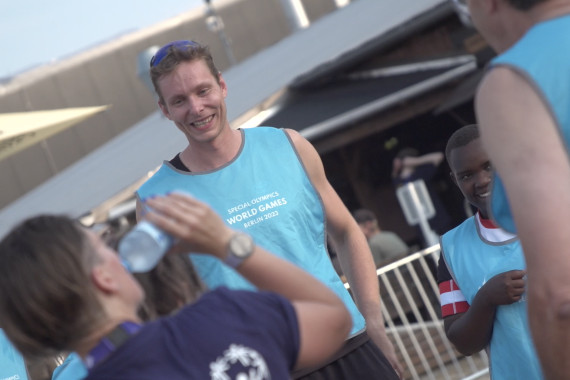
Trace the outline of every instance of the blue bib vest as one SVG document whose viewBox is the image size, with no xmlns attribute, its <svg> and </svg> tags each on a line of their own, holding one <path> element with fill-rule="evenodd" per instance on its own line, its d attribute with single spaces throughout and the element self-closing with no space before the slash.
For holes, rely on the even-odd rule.
<svg viewBox="0 0 570 380">
<path fill-rule="evenodd" d="M 7 338 L 0 328 L 0 379 L 21 380 L 27 380 L 28 378 L 26 366 L 22 355 L 18 352 Z"/>
<path fill-rule="evenodd" d="M 497 274 L 512 270 L 520 270 L 526 268 L 523 254 L 519 240 L 515 238 L 502 243 L 495 243 L 485 240 L 481 235 L 475 217 L 471 217 L 458 226 L 442 236 L 442 253 L 448 269 L 467 301 L 471 305 L 476 294 L 486 282 Z M 492 336 L 488 350 L 488 354 L 490 361 L 490 371 L 493 379 L 500 379 L 535 380 L 543 378 L 537 356 L 531 339 L 527 316 L 527 304 L 523 294 L 521 301 L 508 305 L 499 306 L 496 312 Z"/>
<path fill-rule="evenodd" d="M 490 66 L 507 66 L 525 77 L 529 82 L 539 93 L 549 108 L 554 119 L 557 124 L 566 145 L 570 144 L 570 53 L 570 14 L 565 16 L 546 21 L 536 25 L 532 28 L 511 48 L 493 60 Z M 515 227 L 505 190 L 500 178 L 496 177 L 493 182 L 492 209 L 493 217 L 502 228 L 512 233 L 516 233 Z"/>
<path fill-rule="evenodd" d="M 242 145 L 237 156 L 223 167 L 209 172 L 192 173 L 177 170 L 169 162 L 165 162 L 161 167 L 137 192 L 139 198 L 143 200 L 152 195 L 163 194 L 176 190 L 182 190 L 207 203 L 234 229 L 244 231 L 251 235 L 258 245 L 308 271 L 334 291 L 344 302 L 351 313 L 353 322 L 352 335 L 365 328 L 365 321 L 333 267 L 326 247 L 325 218 L 322 202 L 309 179 L 293 145 L 285 131 L 268 127 L 242 130 Z M 254 289 L 253 285 L 237 272 L 211 256 L 191 254 L 192 260 L 204 282 L 211 288 L 223 285 L 235 289 Z"/>
<path fill-rule="evenodd" d="M 67 357 L 62 364 L 55 369 L 52 375 L 52 380 L 81 380 L 87 377 L 88 373 L 86 368 L 83 362 L 79 356 L 75 353 L 71 353 Z"/>
</svg>

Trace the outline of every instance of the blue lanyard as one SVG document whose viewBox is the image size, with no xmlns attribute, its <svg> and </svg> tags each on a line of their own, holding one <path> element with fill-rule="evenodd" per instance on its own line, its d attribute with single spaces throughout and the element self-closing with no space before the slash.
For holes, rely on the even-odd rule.
<svg viewBox="0 0 570 380">
<path fill-rule="evenodd" d="M 131 336 L 135 334 L 141 329 L 142 325 L 132 322 L 124 322 L 117 326 L 98 343 L 89 353 L 85 358 L 84 362 L 88 370 L 90 370 L 95 366 L 106 358 L 115 350 L 127 341 Z"/>
</svg>

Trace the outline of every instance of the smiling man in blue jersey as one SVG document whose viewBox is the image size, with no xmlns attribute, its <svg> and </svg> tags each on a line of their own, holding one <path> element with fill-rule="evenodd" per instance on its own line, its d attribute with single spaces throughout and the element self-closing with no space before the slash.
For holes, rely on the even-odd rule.
<svg viewBox="0 0 570 380">
<path fill-rule="evenodd" d="M 187 147 L 164 164 L 137 192 L 139 200 L 176 190 L 186 191 L 211 205 L 224 219 L 228 225 L 251 234 L 257 242 L 279 256 L 305 269 L 322 281 L 342 299 L 352 315 L 353 325 L 350 338 L 329 364 L 321 368 L 306 368 L 294 374 L 295 378 L 325 377 L 330 379 L 341 378 L 373 378 L 396 379 L 402 371 L 391 342 L 386 335 L 375 268 L 367 242 L 356 222 L 326 178 L 322 162 L 315 148 L 295 130 L 266 127 L 238 130 L 232 129 L 227 118 L 225 99 L 228 89 L 207 48 L 193 41 L 176 41 L 163 46 L 151 60 L 151 77 L 159 99 L 158 104 L 162 112 L 181 131 L 188 142 Z M 238 288 L 253 289 L 252 285 L 229 266 L 207 257 L 192 255 L 194 264 L 204 281 L 211 287 L 223 285 Z M 353 300 L 334 269 L 327 251 L 327 235 L 334 246 L 354 296 Z M 145 211 L 138 207 L 138 215 Z"/>
</svg>

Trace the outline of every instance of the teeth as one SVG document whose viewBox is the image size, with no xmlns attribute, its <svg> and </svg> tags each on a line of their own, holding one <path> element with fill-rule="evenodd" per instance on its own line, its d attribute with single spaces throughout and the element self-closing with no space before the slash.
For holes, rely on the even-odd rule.
<svg viewBox="0 0 570 380">
<path fill-rule="evenodd" d="M 192 125 L 196 126 L 194 127 L 199 127 L 203 126 L 207 124 L 213 119 L 213 115 L 202 121 L 193 122 Z"/>
<path fill-rule="evenodd" d="M 491 193 L 489 192 L 484 193 L 478 194 L 479 197 L 484 198 L 490 196 Z"/>
</svg>

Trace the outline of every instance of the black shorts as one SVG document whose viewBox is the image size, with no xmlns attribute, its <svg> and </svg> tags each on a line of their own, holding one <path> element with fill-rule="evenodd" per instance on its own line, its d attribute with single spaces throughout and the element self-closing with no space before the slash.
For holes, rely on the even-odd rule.
<svg viewBox="0 0 570 380">
<path fill-rule="evenodd" d="M 315 380 L 333 380 L 337 379 L 360 380 L 376 379 L 381 380 L 399 380 L 398 376 L 393 368 L 379 348 L 370 340 L 366 332 L 364 332 L 347 340 L 341 350 L 322 366 L 318 368 L 310 368 L 298 370 L 292 373 L 292 379 Z"/>
</svg>

